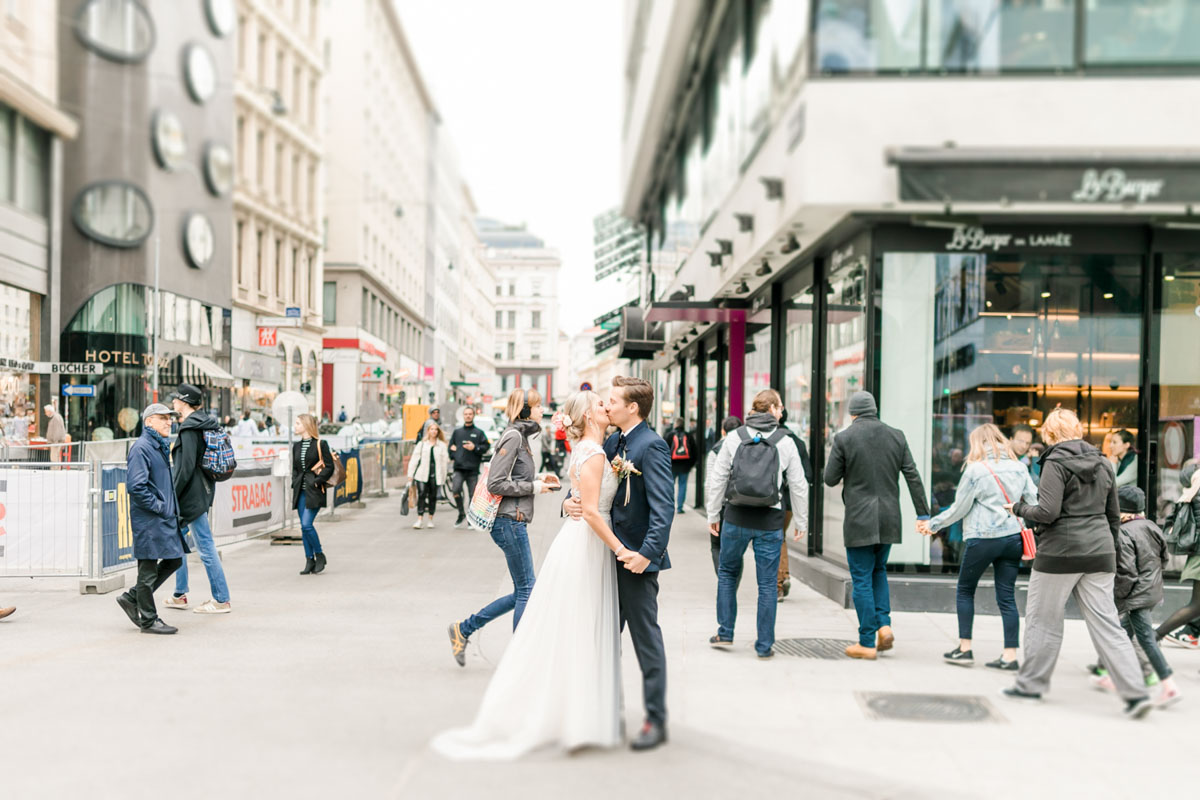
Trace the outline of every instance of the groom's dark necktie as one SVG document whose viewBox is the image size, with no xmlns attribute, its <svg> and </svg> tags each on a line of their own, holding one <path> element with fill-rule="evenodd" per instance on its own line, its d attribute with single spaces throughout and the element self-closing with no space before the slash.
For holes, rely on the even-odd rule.
<svg viewBox="0 0 1200 800">
<path fill-rule="evenodd" d="M 615 454 L 624 457 L 626 446 L 626 437 L 624 433 L 620 433 L 618 437 Z"/>
</svg>

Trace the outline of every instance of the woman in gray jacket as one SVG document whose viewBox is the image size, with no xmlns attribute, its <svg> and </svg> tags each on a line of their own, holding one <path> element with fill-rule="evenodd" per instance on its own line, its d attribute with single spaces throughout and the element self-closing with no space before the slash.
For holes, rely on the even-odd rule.
<svg viewBox="0 0 1200 800">
<path fill-rule="evenodd" d="M 1010 698 L 1039 699 L 1047 689 L 1061 648 L 1066 604 L 1073 596 L 1083 613 L 1088 631 L 1126 706 L 1125 713 L 1132 718 L 1143 718 L 1152 708 L 1131 643 L 1120 625 L 1114 600 L 1114 578 L 1120 519 L 1114 473 L 1098 449 L 1083 440 L 1083 427 L 1075 413 L 1061 407 L 1048 414 L 1041 428 L 1043 439 L 1049 446 L 1040 461 L 1042 468 L 1038 505 L 1016 502 L 1009 510 L 1040 528 L 1037 538 L 1038 551 L 1032 568 L 1028 590 L 1025 656 L 1014 686 L 1003 691 Z"/>
<path fill-rule="evenodd" d="M 932 535 L 963 519 L 964 544 L 957 587 L 957 612 L 960 642 L 954 650 L 944 655 L 946 663 L 973 666 L 972 634 L 977 584 L 989 565 L 994 569 L 995 591 L 1004 629 L 1004 648 L 1000 657 L 985 666 L 1006 671 L 1019 670 L 1016 651 L 1019 644 L 1019 615 L 1015 599 L 1015 586 L 1022 554 L 1021 523 L 1005 509 L 1005 504 L 1018 500 L 1033 504 L 1038 502 L 1037 490 L 1027 468 L 1017 460 L 1008 441 L 996 425 L 988 423 L 975 428 L 969 436 L 969 451 L 953 504 L 928 522 L 917 524 L 923 534 Z"/>
<path fill-rule="evenodd" d="M 507 412 L 510 423 L 497 442 L 487 477 L 487 491 L 502 497 L 491 533 L 492 539 L 504 554 L 514 588 L 512 593 L 497 599 L 463 621 L 451 624 L 448 631 L 454 658 L 460 666 L 465 665 L 465 648 L 470 635 L 494 619 L 512 610 L 514 630 L 519 623 L 534 584 L 533 562 L 526 527 L 533 517 L 535 495 L 560 488 L 559 478 L 551 473 L 537 476 L 529 440 L 540 432 L 542 413 L 540 394 L 534 389 L 515 389 L 508 398 Z"/>
</svg>

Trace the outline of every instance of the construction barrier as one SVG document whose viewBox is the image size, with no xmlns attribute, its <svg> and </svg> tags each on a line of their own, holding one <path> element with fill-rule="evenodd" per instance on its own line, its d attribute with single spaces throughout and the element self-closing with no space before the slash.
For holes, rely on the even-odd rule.
<svg viewBox="0 0 1200 800">
<path fill-rule="evenodd" d="M 81 576 L 89 574 L 92 537 L 91 492 L 92 470 L 90 465 L 77 463 L 59 464 L 25 462 L 0 464 L 0 576 L 36 577 L 41 576 Z"/>
</svg>

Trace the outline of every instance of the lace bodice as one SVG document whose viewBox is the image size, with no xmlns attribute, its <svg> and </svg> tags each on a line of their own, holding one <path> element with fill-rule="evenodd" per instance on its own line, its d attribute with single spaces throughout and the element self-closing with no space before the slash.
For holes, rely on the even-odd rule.
<svg viewBox="0 0 1200 800">
<path fill-rule="evenodd" d="M 618 486 L 617 478 L 608 465 L 602 446 L 588 440 L 580 440 L 573 447 L 570 469 L 569 473 L 573 483 L 578 483 L 582 465 L 589 459 L 598 455 L 605 462 L 598 505 L 599 511 L 606 516 L 610 515 L 612 507 Z"/>
</svg>

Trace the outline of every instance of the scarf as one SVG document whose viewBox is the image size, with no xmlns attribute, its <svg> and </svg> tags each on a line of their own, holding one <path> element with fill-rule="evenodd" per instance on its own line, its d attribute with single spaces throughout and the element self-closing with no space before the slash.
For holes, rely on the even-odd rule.
<svg viewBox="0 0 1200 800">
<path fill-rule="evenodd" d="M 147 427 L 146 431 L 150 436 L 151 440 L 156 444 L 163 453 L 166 459 L 168 464 L 170 464 L 170 440 L 151 428 Z"/>
</svg>

